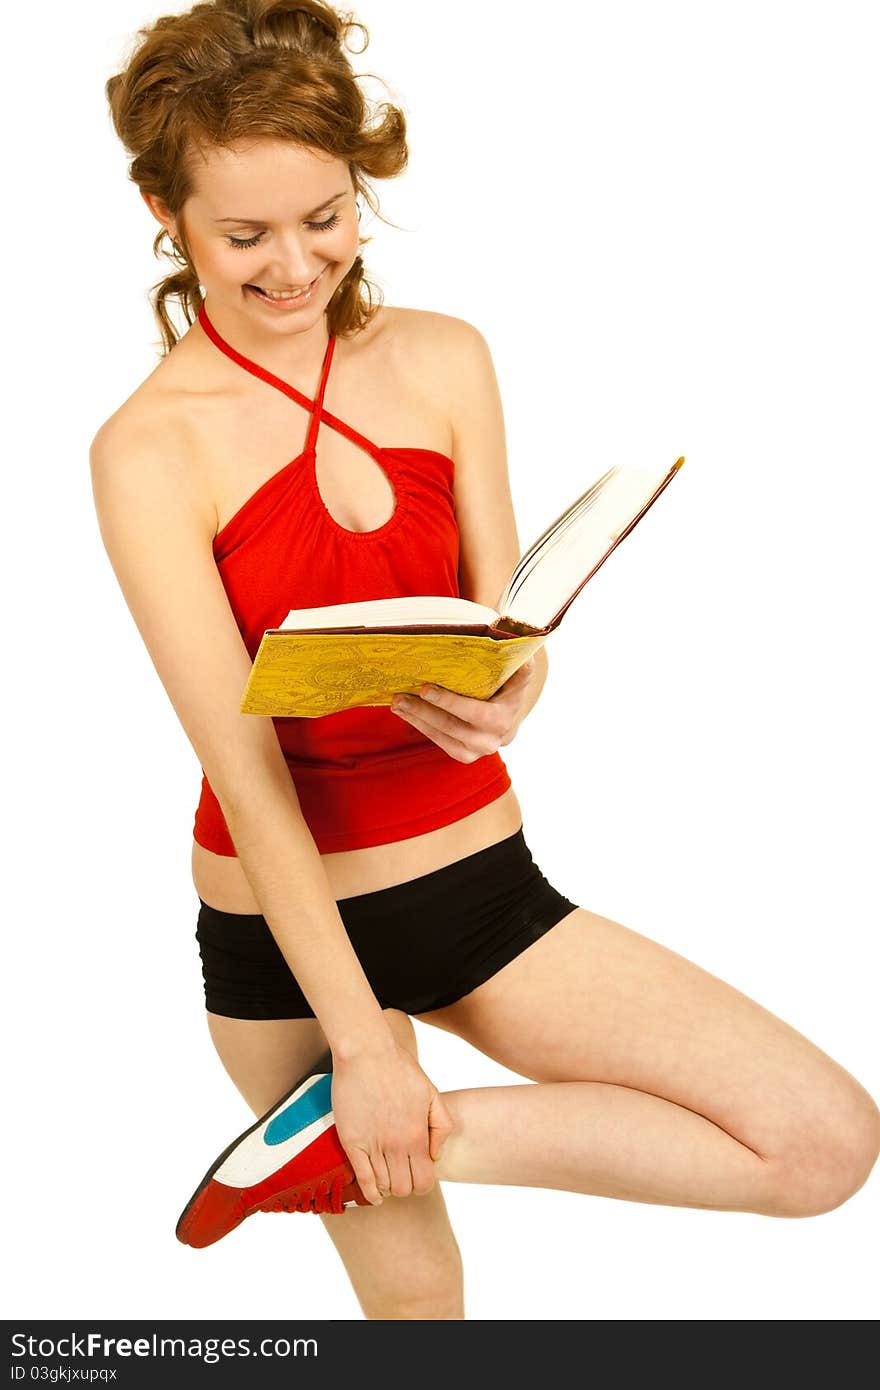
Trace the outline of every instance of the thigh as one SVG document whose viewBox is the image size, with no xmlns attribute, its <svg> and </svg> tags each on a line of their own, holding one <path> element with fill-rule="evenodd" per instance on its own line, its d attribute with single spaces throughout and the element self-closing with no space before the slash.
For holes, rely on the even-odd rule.
<svg viewBox="0 0 880 1390">
<path fill-rule="evenodd" d="M 349 1208 L 342 1215 L 319 1215 L 344 1265 L 362 1309 L 368 1318 L 408 1315 L 425 1318 L 460 1317 L 462 1277 L 460 1256 L 439 1182 L 429 1193 L 400 1198 L 387 1195 L 380 1206 Z M 315 1018 L 254 1020 L 231 1018 L 207 1013 L 210 1034 L 225 1069 L 256 1116 L 264 1114 L 328 1046 L 319 1022 Z M 417 1056 L 417 1042 L 411 1020 L 400 1011 L 388 1009 L 383 1012 L 400 1043 Z"/>
<path fill-rule="evenodd" d="M 418 1017 L 458 1035 L 506 1067 L 534 1081 L 587 1080 L 623 1085 L 657 1095 L 703 1115 L 765 1158 L 788 1156 L 822 1136 L 846 1135 L 873 1114 L 873 1102 L 853 1077 L 801 1034 L 752 999 L 679 954 L 614 921 L 579 907 L 480 987 L 452 1005 Z"/>
</svg>

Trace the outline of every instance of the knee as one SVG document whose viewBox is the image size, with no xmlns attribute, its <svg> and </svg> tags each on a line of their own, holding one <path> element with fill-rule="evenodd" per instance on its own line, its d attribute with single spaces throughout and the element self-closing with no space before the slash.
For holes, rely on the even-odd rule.
<svg viewBox="0 0 880 1390">
<path fill-rule="evenodd" d="M 464 1320 L 463 1270 L 458 1244 L 452 1239 L 442 1252 L 433 1251 L 430 1259 L 414 1267 L 412 1262 L 400 1272 L 400 1280 L 390 1284 L 377 1282 L 359 1297 L 367 1320 Z M 400 1200 L 417 1201 L 417 1196 Z"/>
<path fill-rule="evenodd" d="M 773 1186 L 772 1214 L 795 1217 L 814 1216 L 827 1213 L 839 1207 L 864 1185 L 880 1153 L 880 1111 L 870 1095 L 857 1082 L 841 1088 L 836 1104 L 828 1108 L 822 1116 L 792 1135 L 787 1145 L 774 1161 L 776 1176 Z"/>
</svg>

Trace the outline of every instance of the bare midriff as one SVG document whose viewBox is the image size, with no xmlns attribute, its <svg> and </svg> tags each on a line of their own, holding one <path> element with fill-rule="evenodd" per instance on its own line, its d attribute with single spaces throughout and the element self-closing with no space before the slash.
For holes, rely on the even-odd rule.
<svg viewBox="0 0 880 1390">
<path fill-rule="evenodd" d="M 370 892 L 414 879 L 485 848 L 515 833 L 522 824 L 522 815 L 514 787 L 510 787 L 494 801 L 453 823 L 425 833 L 390 843 L 323 854 L 322 860 L 334 897 L 338 899 Z M 192 841 L 192 873 L 195 889 L 202 901 L 222 911 L 257 914 L 262 911 L 237 857 L 218 855 Z"/>
</svg>

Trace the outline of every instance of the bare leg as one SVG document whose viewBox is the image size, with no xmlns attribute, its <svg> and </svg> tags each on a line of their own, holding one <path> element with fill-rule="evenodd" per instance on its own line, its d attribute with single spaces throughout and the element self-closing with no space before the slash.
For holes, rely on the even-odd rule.
<svg viewBox="0 0 880 1390">
<path fill-rule="evenodd" d="M 464 1090 L 442 1094 L 458 1129 L 447 1141 L 436 1168 L 440 1180 L 553 1188 L 651 1203 L 748 1211 L 770 1211 L 778 1202 L 773 1165 L 708 1120 L 660 1097 L 618 1086 L 594 1082 L 567 1082 Z"/>
<path fill-rule="evenodd" d="M 865 1182 L 880 1148 L 880 1111 L 853 1077 L 805 1037 L 754 1001 L 676 953 L 609 919 L 579 908 L 488 981 L 455 1004 L 418 1017 L 464 1038 L 503 1065 L 540 1084 L 454 1091 L 443 1096 L 458 1127 L 446 1141 L 436 1169 L 440 1180 L 547 1187 L 653 1203 L 756 1212 L 780 1216 L 816 1215 L 840 1205 Z"/>
<path fill-rule="evenodd" d="M 341 1215 L 319 1216 L 339 1255 L 367 1320 L 460 1320 L 464 1318 L 462 1264 L 439 1183 L 428 1194 L 403 1198 L 387 1195 L 380 1207 L 349 1208 Z M 317 1020 L 240 1020 L 207 1013 L 212 1040 L 229 1075 L 256 1116 L 264 1114 L 328 1046 Z M 416 1053 L 415 1032 L 407 1015 L 393 1009 L 384 1012 L 400 1043 Z M 279 1240 L 292 1233 L 287 1226 L 305 1217 L 278 1215 Z"/>
</svg>

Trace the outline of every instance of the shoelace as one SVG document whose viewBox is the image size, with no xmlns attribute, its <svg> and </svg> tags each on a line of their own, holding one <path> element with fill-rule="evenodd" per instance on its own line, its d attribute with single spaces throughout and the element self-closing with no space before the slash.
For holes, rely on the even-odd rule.
<svg viewBox="0 0 880 1390">
<path fill-rule="evenodd" d="M 317 1190 L 310 1185 L 297 1192 L 288 1191 L 277 1195 L 261 1204 L 260 1210 L 272 1212 L 289 1212 L 340 1213 L 344 1210 L 342 1196 L 346 1181 L 344 1172 L 338 1172 L 329 1185 L 326 1179 L 321 1179 L 317 1185 Z"/>
</svg>

